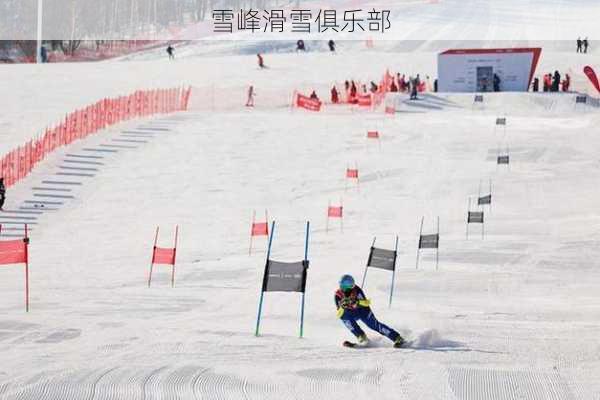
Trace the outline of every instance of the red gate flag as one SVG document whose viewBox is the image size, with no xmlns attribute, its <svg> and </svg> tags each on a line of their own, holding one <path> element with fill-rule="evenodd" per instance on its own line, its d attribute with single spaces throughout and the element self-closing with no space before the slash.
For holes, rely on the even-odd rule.
<svg viewBox="0 0 600 400">
<path fill-rule="evenodd" d="M 355 169 L 347 168 L 346 172 L 346 176 L 347 178 L 351 178 L 358 179 L 358 169 Z"/>
<path fill-rule="evenodd" d="M 332 218 L 339 219 L 340 221 L 340 230 L 343 231 L 343 204 L 341 200 L 340 201 L 340 205 L 338 206 L 332 206 L 331 203 L 328 203 L 327 213 L 326 228 L 326 232 L 330 231 L 329 230 L 329 219 Z"/>
<path fill-rule="evenodd" d="M 328 209 L 328 217 L 331 218 L 342 218 L 343 216 L 343 206 L 329 206 Z"/>
<path fill-rule="evenodd" d="M 153 264 L 175 265 L 175 255 L 176 253 L 175 248 L 165 248 L 155 247 L 153 255 Z"/>
<path fill-rule="evenodd" d="M 311 99 L 310 97 L 297 93 L 296 98 L 296 106 L 300 108 L 303 108 L 312 111 L 316 111 L 316 112 L 320 111 L 322 103 L 318 100 L 314 99 Z"/>
<path fill-rule="evenodd" d="M 18 239 L 16 240 L 0 241 L 0 265 L 12 264 L 25 263 L 27 262 L 27 245 L 23 239 Z"/>
<path fill-rule="evenodd" d="M 29 279 L 28 256 L 28 248 L 29 242 L 27 225 L 25 223 L 24 228 L 25 237 L 21 239 L 2 241 L 0 241 L 0 265 L 17 264 L 25 263 L 25 300 L 26 312 L 29 312 Z M 2 225 L 0 225 L 0 234 L 2 229 Z"/>
<path fill-rule="evenodd" d="M 172 266 L 172 273 L 171 280 L 172 288 L 174 285 L 175 265 L 177 244 L 178 240 L 178 226 L 176 226 L 175 231 L 174 248 L 162 248 L 157 246 L 158 237 L 159 233 L 159 227 L 157 227 L 156 231 L 151 263 L 149 276 L 148 281 L 148 287 L 150 287 L 153 270 L 153 265 L 168 265 Z"/>
<path fill-rule="evenodd" d="M 268 236 L 268 223 L 266 222 L 260 222 L 256 223 L 253 223 L 252 226 L 251 235 L 254 236 Z"/>
<path fill-rule="evenodd" d="M 265 218 L 264 222 L 256 222 L 256 212 L 254 209 L 252 214 L 251 229 L 250 236 L 249 255 L 251 255 L 253 244 L 253 237 L 258 236 L 268 236 L 269 232 L 268 223 L 269 223 L 268 216 L 268 212 L 265 208 Z"/>
<path fill-rule="evenodd" d="M 600 84 L 597 76 L 594 70 L 591 66 L 587 66 L 584 68 L 584 72 L 588 78 L 594 86 L 599 93 L 600 91 Z"/>
<path fill-rule="evenodd" d="M 368 131 L 367 136 L 367 138 L 375 139 L 379 139 L 379 132 L 377 131 Z"/>
</svg>

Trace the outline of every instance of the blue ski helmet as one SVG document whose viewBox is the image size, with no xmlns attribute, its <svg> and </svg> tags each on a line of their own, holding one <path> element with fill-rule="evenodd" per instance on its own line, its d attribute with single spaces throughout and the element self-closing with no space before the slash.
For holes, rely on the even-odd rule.
<svg viewBox="0 0 600 400">
<path fill-rule="evenodd" d="M 350 290 L 355 287 L 355 283 L 354 278 L 350 275 L 343 275 L 340 280 L 339 283 L 340 289 L 344 290 Z"/>
</svg>

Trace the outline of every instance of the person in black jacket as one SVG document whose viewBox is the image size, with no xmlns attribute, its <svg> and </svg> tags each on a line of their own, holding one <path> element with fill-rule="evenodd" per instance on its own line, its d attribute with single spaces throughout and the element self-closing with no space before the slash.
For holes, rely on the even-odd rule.
<svg viewBox="0 0 600 400">
<path fill-rule="evenodd" d="M 6 188 L 4 182 L 4 178 L 2 177 L 0 177 L 0 209 L 1 211 L 4 204 L 6 196 Z"/>
<path fill-rule="evenodd" d="M 494 92 L 500 92 L 500 87 L 501 81 L 500 77 L 496 74 L 494 72 L 493 79 L 493 84 Z"/>
<path fill-rule="evenodd" d="M 335 42 L 333 40 L 329 40 L 328 44 L 330 51 L 331 52 L 335 52 Z"/>
<path fill-rule="evenodd" d="M 554 92 L 558 92 L 560 88 L 561 76 L 559 72 L 557 71 L 555 71 L 552 83 L 552 91 Z"/>
</svg>

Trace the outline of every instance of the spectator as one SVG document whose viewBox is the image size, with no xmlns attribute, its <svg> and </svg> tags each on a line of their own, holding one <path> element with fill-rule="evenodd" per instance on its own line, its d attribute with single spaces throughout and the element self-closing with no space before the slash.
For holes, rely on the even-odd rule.
<svg viewBox="0 0 600 400">
<path fill-rule="evenodd" d="M 577 53 L 581 53 L 582 51 L 583 42 L 580 37 L 577 40 Z"/>
<path fill-rule="evenodd" d="M 551 86 L 552 82 L 552 78 L 550 73 L 545 75 L 544 74 L 543 87 L 543 91 L 546 92 L 550 91 Z"/>
<path fill-rule="evenodd" d="M 306 51 L 305 44 L 303 40 L 298 40 L 297 42 L 297 46 L 296 51 Z"/>
<path fill-rule="evenodd" d="M 167 54 L 168 52 L 169 60 L 173 60 L 175 58 L 174 53 L 174 49 L 171 44 L 169 44 L 166 50 Z"/>
<path fill-rule="evenodd" d="M 535 77 L 533 81 L 532 88 L 533 92 L 538 92 L 539 90 L 539 78 Z"/>
<path fill-rule="evenodd" d="M 495 73 L 494 72 L 493 79 L 493 86 L 494 92 L 500 92 L 500 88 L 501 80 L 499 76 Z"/>
<path fill-rule="evenodd" d="M 331 52 L 335 52 L 336 48 L 335 50 L 335 42 L 333 40 L 329 40 L 328 44 L 330 51 Z"/>
<path fill-rule="evenodd" d="M 583 52 L 586 53 L 587 53 L 589 44 L 587 36 L 583 41 Z"/>
<path fill-rule="evenodd" d="M 560 73 L 557 71 L 555 71 L 554 76 L 552 82 L 552 91 L 555 92 L 559 92 L 560 87 L 561 77 Z"/>
<path fill-rule="evenodd" d="M 334 104 L 338 104 L 339 102 L 339 94 L 335 85 L 334 85 L 331 90 L 331 102 Z"/>
<path fill-rule="evenodd" d="M 6 197 L 6 188 L 4 182 L 4 178 L 2 177 L 0 177 L 0 210 L 2 210 Z"/>
<path fill-rule="evenodd" d="M 267 67 L 265 66 L 263 56 L 262 58 L 261 54 L 257 54 L 258 60 L 258 64 L 261 69 L 263 69 Z"/>
<path fill-rule="evenodd" d="M 319 99 L 317 95 L 315 90 L 313 90 L 310 96 L 310 100 L 311 99 L 319 101 Z"/>
</svg>

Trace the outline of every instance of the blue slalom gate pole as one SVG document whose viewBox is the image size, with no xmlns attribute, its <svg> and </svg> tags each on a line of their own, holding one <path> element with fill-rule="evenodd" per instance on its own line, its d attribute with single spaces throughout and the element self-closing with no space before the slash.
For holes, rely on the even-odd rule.
<svg viewBox="0 0 600 400">
<path fill-rule="evenodd" d="M 299 337 L 302 338 L 303 336 L 304 311 L 305 307 L 305 295 L 306 289 L 304 286 L 304 290 L 302 293 L 301 311 L 300 328 L 300 333 Z M 311 222 L 307 221 L 306 226 L 305 246 L 304 259 L 306 261 L 308 261 L 308 251 L 309 235 L 310 223 Z M 305 274 L 307 273 L 306 271 Z"/>
<path fill-rule="evenodd" d="M 395 273 L 396 263 L 398 248 L 398 236 L 396 236 L 395 249 L 394 269 L 393 269 L 391 285 L 390 293 L 389 306 L 391 308 L 393 296 L 395 277 Z"/>
<path fill-rule="evenodd" d="M 365 267 L 365 269 L 362 280 L 361 287 L 365 288 L 364 287 L 365 283 L 368 269 L 369 266 L 371 261 L 372 252 L 375 245 L 376 239 L 376 237 L 374 237 L 371 248 L 367 263 Z"/>
<path fill-rule="evenodd" d="M 257 319 L 256 325 L 255 336 L 259 336 L 260 321 L 261 317 L 262 307 L 264 296 L 264 291 L 265 289 L 264 284 L 268 266 L 273 238 L 275 229 L 275 220 L 272 221 L 271 230 L 268 246 L 265 270 L 263 277 L 263 284 L 261 288 L 261 293 L 259 303 Z"/>
</svg>

